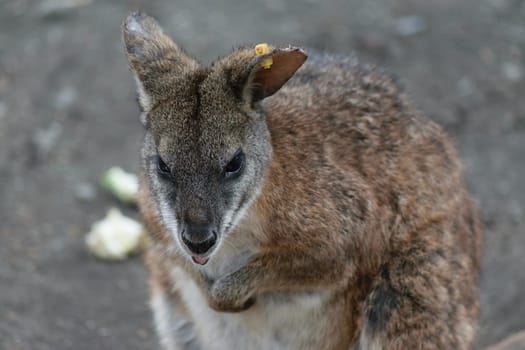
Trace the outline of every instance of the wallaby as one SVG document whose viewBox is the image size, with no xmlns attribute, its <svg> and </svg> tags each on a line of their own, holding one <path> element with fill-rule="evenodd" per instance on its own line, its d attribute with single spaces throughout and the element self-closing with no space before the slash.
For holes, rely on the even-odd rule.
<svg viewBox="0 0 525 350">
<path fill-rule="evenodd" d="M 163 349 L 392 349 L 469 349 L 473 340 L 478 316 L 478 285 L 481 247 L 480 226 L 476 210 L 465 188 L 461 166 L 456 152 L 440 127 L 423 117 L 392 79 L 374 68 L 359 65 L 351 59 L 308 52 L 293 47 L 277 48 L 270 46 L 265 54 L 257 55 L 253 48 L 241 48 L 205 67 L 182 51 L 150 16 L 134 12 L 123 23 L 123 39 L 130 68 L 136 80 L 145 133 L 142 154 L 142 173 L 139 205 L 152 241 L 145 259 L 150 272 L 151 303 L 156 326 Z"/>
</svg>

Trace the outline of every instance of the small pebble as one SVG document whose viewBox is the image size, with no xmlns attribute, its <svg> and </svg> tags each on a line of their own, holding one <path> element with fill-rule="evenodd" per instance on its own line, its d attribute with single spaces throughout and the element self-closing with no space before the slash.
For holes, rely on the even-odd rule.
<svg viewBox="0 0 525 350">
<path fill-rule="evenodd" d="M 475 89 L 474 83 L 467 77 L 462 77 L 457 83 L 457 90 L 460 97 L 465 97 L 469 96 L 473 94 Z"/>
<path fill-rule="evenodd" d="M 56 144 L 61 134 L 62 134 L 63 128 L 61 124 L 57 122 L 53 122 L 50 126 L 44 129 L 39 129 L 34 132 L 32 136 L 32 141 L 35 148 L 39 157 L 43 159 L 47 157 Z"/>
<path fill-rule="evenodd" d="M 77 98 L 77 92 L 74 88 L 70 87 L 65 87 L 60 90 L 56 96 L 55 100 L 55 104 L 56 108 L 60 109 L 64 109 L 70 106 L 74 103 Z"/>
<path fill-rule="evenodd" d="M 515 63 L 511 62 L 504 62 L 502 65 L 501 69 L 502 71 L 502 75 L 508 80 L 514 82 L 520 81 L 523 77 L 523 68 L 519 65 Z"/>
<path fill-rule="evenodd" d="M 410 16 L 399 17 L 396 21 L 395 26 L 395 30 L 399 36 L 410 36 L 418 34 L 423 32 L 427 30 L 427 26 L 426 22 L 423 17 L 415 15 Z"/>
<path fill-rule="evenodd" d="M 496 60 L 496 56 L 494 52 L 491 48 L 486 47 L 482 47 L 479 53 L 479 55 L 480 57 L 483 62 L 484 63 L 488 65 L 493 64 Z"/>
<path fill-rule="evenodd" d="M 74 193 L 76 198 L 81 201 L 89 202 L 95 199 L 97 194 L 96 187 L 89 183 L 79 183 L 75 188 Z"/>
</svg>

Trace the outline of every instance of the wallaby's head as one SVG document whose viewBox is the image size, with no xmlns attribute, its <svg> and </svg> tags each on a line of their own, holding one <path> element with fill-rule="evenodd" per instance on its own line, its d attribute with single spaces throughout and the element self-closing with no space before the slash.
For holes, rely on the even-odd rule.
<svg viewBox="0 0 525 350">
<path fill-rule="evenodd" d="M 256 55 L 253 49 L 240 49 L 206 67 L 185 54 L 162 30 L 155 20 L 141 13 L 134 13 L 125 20 L 123 26 L 123 38 L 130 68 L 136 80 L 140 105 L 143 111 L 141 118 L 146 130 L 143 152 L 143 164 L 151 193 L 161 220 L 179 246 L 191 256 L 196 263 L 204 264 L 220 241 L 236 224 L 259 191 L 271 156 L 271 147 L 263 112 L 262 101 L 277 91 L 305 61 L 306 55 L 299 49 L 271 49 L 265 55 Z M 272 59 L 272 65 L 263 64 L 268 58 Z"/>
</svg>

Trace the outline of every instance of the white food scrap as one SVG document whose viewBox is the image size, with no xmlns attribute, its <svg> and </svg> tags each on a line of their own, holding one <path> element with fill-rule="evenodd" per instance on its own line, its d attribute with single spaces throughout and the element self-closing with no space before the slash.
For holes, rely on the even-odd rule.
<svg viewBox="0 0 525 350">
<path fill-rule="evenodd" d="M 104 219 L 93 224 L 91 230 L 87 235 L 85 240 L 89 251 L 98 258 L 108 260 L 123 260 L 131 254 L 139 251 L 145 246 L 147 239 L 143 226 L 138 222 L 130 218 L 125 216 L 117 208 L 111 208 Z"/>
<path fill-rule="evenodd" d="M 101 185 L 105 188 L 112 192 L 117 198 L 123 202 L 127 203 L 132 204 L 136 203 L 137 199 L 138 189 L 138 181 L 137 176 L 131 173 L 126 172 L 122 168 L 118 167 L 112 167 L 102 176 L 101 181 Z"/>
</svg>

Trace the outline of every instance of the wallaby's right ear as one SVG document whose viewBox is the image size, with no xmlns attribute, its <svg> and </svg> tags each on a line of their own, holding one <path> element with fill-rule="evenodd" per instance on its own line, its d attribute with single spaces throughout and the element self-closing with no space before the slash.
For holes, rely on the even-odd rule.
<svg viewBox="0 0 525 350">
<path fill-rule="evenodd" d="M 276 93 L 294 74 L 302 65 L 307 58 L 306 52 L 298 48 L 294 48 L 290 47 L 285 49 L 275 49 L 270 53 L 259 58 L 256 65 L 252 69 L 245 88 L 244 95 L 245 98 L 254 102 L 261 100 Z"/>
<path fill-rule="evenodd" d="M 129 66 L 135 75 L 139 97 L 139 102 L 144 111 L 148 111 L 156 99 L 162 98 L 163 91 L 169 90 L 169 87 L 177 77 L 193 71 L 198 68 L 198 63 L 183 52 L 173 41 L 170 37 L 165 34 L 157 22 L 149 16 L 139 12 L 135 12 L 128 16 L 123 23 L 122 27 L 123 39 Z"/>
</svg>

